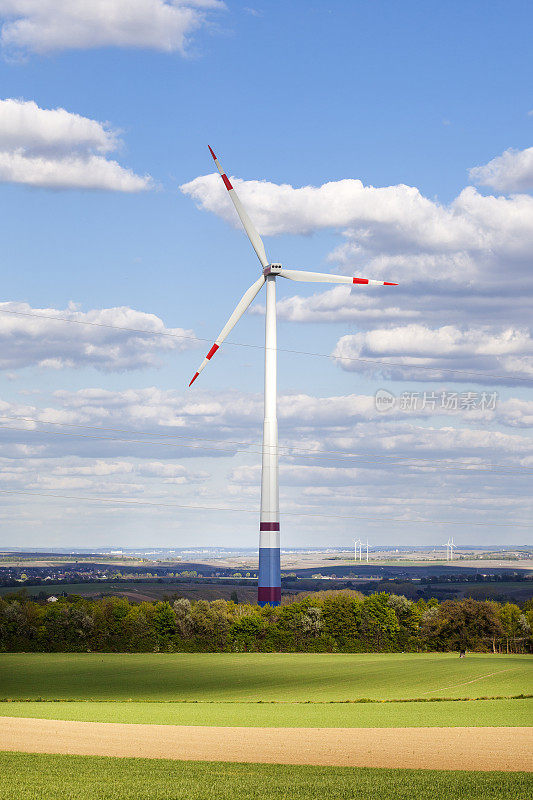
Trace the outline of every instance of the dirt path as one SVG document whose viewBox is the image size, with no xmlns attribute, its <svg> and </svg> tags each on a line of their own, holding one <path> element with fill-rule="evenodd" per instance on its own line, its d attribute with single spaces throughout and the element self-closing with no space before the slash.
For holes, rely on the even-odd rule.
<svg viewBox="0 0 533 800">
<path fill-rule="evenodd" d="M 0 750 L 42 753 L 52 753 L 259 763 L 306 764 L 336 766 L 474 770 L 533 771 L 533 727 L 511 728 L 491 727 L 451 728 L 284 728 L 214 727 L 103 723 L 0 717 Z"/>
</svg>

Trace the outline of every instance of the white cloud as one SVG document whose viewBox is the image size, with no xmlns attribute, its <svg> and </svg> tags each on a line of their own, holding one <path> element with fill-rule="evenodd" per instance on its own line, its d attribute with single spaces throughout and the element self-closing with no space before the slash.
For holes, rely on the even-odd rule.
<svg viewBox="0 0 533 800">
<path fill-rule="evenodd" d="M 97 440 L 76 440 L 76 452 L 92 457 L 121 457 L 133 455 L 147 459 L 192 458 L 232 458 L 238 453 L 245 454 L 250 446 L 254 459 L 260 452 L 262 397 L 234 392 L 202 394 L 196 397 L 180 392 L 149 387 L 122 391 L 95 389 L 55 392 L 53 405 L 41 408 L 26 402 L 14 403 L 0 400 L 0 422 L 3 442 L 25 443 L 53 455 L 72 449 L 72 441 L 62 436 L 49 435 L 51 431 L 96 433 Z M 295 459 L 300 451 L 320 454 L 328 450 L 341 453 L 354 452 L 413 453 L 419 448 L 427 449 L 435 444 L 435 435 L 423 427 L 433 420 L 446 418 L 448 426 L 506 426 L 514 429 L 527 427 L 533 414 L 533 402 L 516 399 L 498 402 L 493 409 L 458 411 L 417 407 L 407 413 L 397 405 L 385 414 L 377 410 L 374 395 L 354 395 L 318 397 L 301 393 L 279 396 L 280 441 L 283 452 Z M 28 418 L 57 424 L 51 425 L 20 421 L 15 418 Z M 110 429 L 101 435 L 115 437 L 107 441 L 99 437 L 98 427 Z M 134 442 L 128 442 L 127 430 L 132 431 Z M 510 441 L 500 435 L 500 447 Z M 138 441 L 149 442 L 139 447 Z M 468 458 L 476 454 L 467 451 Z"/>
<path fill-rule="evenodd" d="M 403 185 L 383 187 L 364 186 L 360 180 L 346 179 L 314 187 L 232 179 L 252 219 L 263 234 L 312 234 L 328 228 L 338 230 L 342 240 L 328 257 L 333 272 L 399 282 L 399 286 L 389 288 L 358 286 L 351 289 L 336 287 L 306 297 L 305 290 L 283 297 L 291 285 L 280 283 L 279 316 L 297 322 L 351 322 L 361 333 L 341 339 L 334 354 L 344 368 L 415 380 L 451 378 L 446 369 L 503 374 L 510 386 L 519 378 L 533 378 L 530 344 L 533 234 L 533 197 L 521 193 L 510 196 L 485 196 L 472 187 L 466 187 L 449 205 L 425 198 L 416 187 Z M 464 331 L 446 353 L 435 358 L 427 349 L 417 354 L 414 344 L 395 357 L 387 358 L 387 348 L 373 350 L 363 332 L 394 327 L 403 336 L 409 329 L 433 342 L 436 330 L 442 346 L 446 330 Z M 235 225 L 240 224 L 218 174 L 197 177 L 180 188 L 203 209 L 211 211 Z M 475 340 L 478 335 L 485 341 L 504 343 L 507 330 L 515 346 L 514 351 L 485 353 Z M 400 365 L 395 369 L 380 368 L 378 364 L 367 366 L 346 360 L 366 355 L 371 360 L 390 360 Z M 405 368 L 408 361 L 435 367 L 435 372 Z M 458 380 L 473 381 L 475 376 L 455 376 Z M 323 270 L 323 265 L 305 264 L 306 268 Z"/>
<path fill-rule="evenodd" d="M 29 51 L 41 53 L 70 49 L 86 49 L 106 47 L 146 48 L 169 52 L 185 52 L 190 35 L 209 21 L 208 11 L 225 9 L 225 4 L 219 0 L 0 0 L 0 14 L 4 19 L 1 35 L 2 45 L 9 51 Z"/>
<path fill-rule="evenodd" d="M 371 323 L 373 314 L 383 310 L 392 323 L 403 315 L 440 317 L 439 323 L 455 321 L 467 311 L 485 325 L 501 320 L 530 322 L 526 296 L 533 286 L 530 255 L 533 249 L 533 197 L 522 195 L 507 197 L 483 196 L 472 187 L 466 187 L 451 204 L 443 205 L 424 197 L 416 188 L 403 185 L 378 188 L 364 185 L 359 180 L 347 179 L 322 185 L 297 188 L 264 181 L 241 181 L 232 179 L 251 217 L 262 234 L 308 234 L 329 228 L 339 229 L 344 241 L 330 255 L 329 260 L 345 274 L 395 281 L 401 285 L 389 291 L 357 286 L 350 297 L 340 292 L 315 295 L 313 301 L 291 299 L 291 306 L 281 310 L 291 319 L 306 318 L 315 310 L 323 321 L 344 310 L 345 318 L 363 312 L 358 318 L 366 328 Z M 211 211 L 238 226 L 238 219 L 218 175 L 197 177 L 180 188 L 202 208 Z"/>
<path fill-rule="evenodd" d="M 149 176 L 140 176 L 107 157 L 109 152 L 117 149 L 120 145 L 119 132 L 112 129 L 106 124 L 61 109 L 42 109 L 33 101 L 6 99 L 0 101 L 0 182 L 19 183 L 37 187 L 46 187 L 59 189 L 74 188 L 137 192 L 150 188 L 153 184 Z"/>
<path fill-rule="evenodd" d="M 469 170 L 469 175 L 472 182 L 478 185 L 491 187 L 501 192 L 526 192 L 533 189 L 533 147 L 522 150 L 508 149 L 502 154 L 484 165 L 475 167 Z"/>
<path fill-rule="evenodd" d="M 280 299 L 277 303 L 277 314 L 280 319 L 297 322 L 356 322 L 360 325 L 366 326 L 378 322 L 382 324 L 388 322 L 394 322 L 416 318 L 420 316 L 420 312 L 413 309 L 403 308 L 398 305 L 386 305 L 395 298 L 387 294 L 385 305 L 382 297 L 377 299 L 376 294 L 371 295 L 366 293 L 352 292 L 350 288 L 345 286 L 337 286 L 332 289 L 306 297 L 297 295 L 287 298 Z M 249 311 L 253 314 L 263 314 L 265 309 L 260 305 L 255 305 Z"/>
<path fill-rule="evenodd" d="M 319 187 L 309 186 L 295 188 L 288 184 L 279 185 L 266 181 L 248 181 L 232 178 L 232 182 L 260 232 L 265 235 L 290 234 L 308 234 L 327 228 L 347 229 L 360 237 L 362 247 L 369 248 L 373 238 L 379 238 L 379 249 L 383 252 L 408 253 L 454 253 L 458 251 L 484 251 L 500 244 L 519 231 L 527 235 L 530 243 L 533 237 L 529 228 L 533 214 L 533 197 L 498 198 L 481 196 L 473 187 L 466 187 L 450 205 L 445 206 L 423 196 L 417 188 L 401 184 L 385 187 L 366 186 L 358 179 L 347 179 L 326 183 Z M 194 199 L 201 208 L 217 214 L 235 225 L 239 224 L 227 193 L 217 173 L 199 177 L 181 186 L 181 191 Z M 525 247 L 524 242 L 517 241 L 514 246 Z"/>
<path fill-rule="evenodd" d="M 123 496 L 142 495 L 149 492 L 151 496 L 172 492 L 176 486 L 193 487 L 205 483 L 209 478 L 209 472 L 189 469 L 180 464 L 153 461 L 114 459 L 92 459 L 66 455 L 62 457 L 54 457 L 46 459 L 18 457 L 15 462 L 12 458 L 0 457 L 0 488 L 33 491 L 81 490 L 85 493 L 108 496 Z"/>
<path fill-rule="evenodd" d="M 84 152 L 89 149 L 104 153 L 116 149 L 118 145 L 118 132 L 110 129 L 108 125 L 59 108 L 53 110 L 40 108 L 35 102 L 12 99 L 0 100 L 0 150 L 16 150 L 21 148 L 31 155 L 47 153 L 61 155 L 77 151 Z"/>
<path fill-rule="evenodd" d="M 369 223 L 387 225 L 403 223 L 397 234 L 454 245 L 472 232 L 467 220 L 459 217 L 455 220 L 453 212 L 425 198 L 415 187 L 404 185 L 385 187 L 365 186 L 359 179 L 346 179 L 326 183 L 319 187 L 309 186 L 296 188 L 288 184 L 278 185 L 268 181 L 244 180 L 232 178 L 232 182 L 260 232 L 266 236 L 286 233 L 307 234 L 326 228 L 342 228 Z M 180 187 L 183 193 L 191 197 L 204 209 L 215 213 L 233 223 L 238 224 L 231 203 L 217 173 L 198 177 Z"/>
<path fill-rule="evenodd" d="M 106 545 L 111 531 L 118 534 L 126 522 L 129 536 L 138 524 L 139 511 L 150 513 L 150 531 L 159 538 L 170 525 L 181 525 L 189 543 L 191 534 L 204 542 L 217 525 L 211 516 L 174 507 L 180 504 L 256 509 L 259 498 L 260 443 L 262 411 L 262 396 L 232 392 L 195 394 L 151 388 L 111 391 L 98 388 L 56 392 L 49 407 L 37 407 L 25 398 L 20 402 L 0 401 L 0 487 L 7 490 L 60 493 L 90 497 L 134 499 L 145 502 L 169 504 L 169 508 L 113 506 L 106 503 L 84 505 L 84 514 L 79 516 L 79 503 L 38 499 L 3 496 L 1 516 L 11 522 L 10 509 L 16 505 L 21 511 L 13 520 L 17 527 L 39 523 L 39 532 L 48 524 L 58 530 L 71 518 L 88 533 L 103 520 L 116 519 L 116 527 L 106 527 Z M 524 429 L 533 415 L 533 403 L 517 399 L 500 402 L 491 411 L 439 414 L 428 411 L 378 413 L 372 396 L 358 395 L 319 397 L 300 394 L 280 396 L 281 484 L 281 510 L 306 513 L 421 518 L 477 520 L 486 523 L 485 538 L 493 522 L 525 521 L 531 516 L 530 475 L 524 468 L 533 467 L 533 442 Z M 224 515 L 220 523 L 220 542 L 227 542 L 228 528 L 247 545 L 255 543 L 249 514 L 241 518 Z M 312 525 L 317 525 L 317 536 L 332 535 L 330 521 L 305 519 L 305 545 Z M 285 537 L 298 536 L 301 520 L 287 516 L 282 520 Z M 74 428 L 15 421 L 15 416 L 72 424 Z M 354 521 L 334 523 L 349 536 Z M 492 471 L 488 465 L 502 463 L 511 468 Z M 128 442 L 127 430 L 138 431 L 131 438 L 149 443 Z M 145 515 L 138 540 L 145 542 Z M 512 428 L 506 432 L 494 428 L 498 424 Z M 73 529 L 69 521 L 67 538 L 70 543 Z M 389 527 L 376 534 L 381 542 Z M 465 537 L 472 536 L 465 520 Z M 107 433 L 89 426 L 109 428 Z"/>
<path fill-rule="evenodd" d="M 509 328 L 496 332 L 483 328 L 472 328 L 464 330 L 449 325 L 434 330 L 417 323 L 400 327 L 376 329 L 342 337 L 337 343 L 333 356 L 343 369 L 351 371 L 368 371 L 395 379 L 409 379 L 422 380 L 421 371 L 409 365 L 422 365 L 424 378 L 431 381 L 453 378 L 454 381 L 472 382 L 475 372 L 483 372 L 483 383 L 496 381 L 487 376 L 492 374 L 505 377 L 505 383 L 513 383 L 514 377 L 533 379 L 533 341 L 529 331 Z M 463 370 L 474 374 L 449 374 L 450 369 Z M 385 361 L 393 366 L 383 365 L 380 361 Z"/>
<path fill-rule="evenodd" d="M 511 427 L 533 428 L 533 401 L 530 401 L 514 398 L 506 401 L 501 404 L 498 411 L 500 422 L 505 425 Z"/>
<path fill-rule="evenodd" d="M 0 369 L 12 370 L 32 366 L 46 367 L 54 369 L 92 367 L 105 372 L 139 369 L 157 366 L 161 355 L 166 352 L 187 350 L 197 346 L 193 331 L 176 328 L 167 328 L 159 317 L 126 307 L 91 310 L 83 313 L 72 306 L 66 309 L 33 308 L 26 303 L 4 302 L 0 304 Z M 43 319 L 47 317 L 58 317 L 87 324 L 66 324 L 53 319 Z M 148 333 L 136 332 L 129 330 L 118 330 L 113 327 L 134 329 Z"/>
</svg>

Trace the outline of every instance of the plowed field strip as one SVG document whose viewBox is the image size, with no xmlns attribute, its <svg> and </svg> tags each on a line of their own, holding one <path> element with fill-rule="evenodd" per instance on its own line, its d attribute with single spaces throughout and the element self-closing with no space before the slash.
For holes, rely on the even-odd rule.
<svg viewBox="0 0 533 800">
<path fill-rule="evenodd" d="M 365 767 L 495 771 L 533 771 L 533 727 L 507 728 L 275 728 L 180 726 L 81 722 L 4 717 L 0 717 L 0 750 L 29 752 L 214 761 Z"/>
</svg>

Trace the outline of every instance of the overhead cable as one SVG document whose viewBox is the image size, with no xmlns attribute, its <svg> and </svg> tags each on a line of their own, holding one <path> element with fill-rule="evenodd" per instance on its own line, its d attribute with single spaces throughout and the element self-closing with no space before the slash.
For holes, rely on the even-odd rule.
<svg viewBox="0 0 533 800">
<path fill-rule="evenodd" d="M 471 377 L 482 377 L 499 380 L 531 382 L 530 378 L 510 374 L 506 375 L 495 374 L 418 364 L 400 364 L 377 359 L 343 356 L 282 348 L 276 348 L 277 352 L 326 358 L 330 359 L 333 357 L 343 361 L 358 362 L 404 369 L 418 369 L 455 374 L 467 375 Z M 5 309 L 0 309 L 0 313 L 26 317 L 50 320 L 73 324 L 112 329 L 122 331 L 143 334 L 149 336 L 162 336 L 186 340 L 211 343 L 211 339 L 172 333 L 167 331 L 154 331 L 118 326 L 109 324 L 70 319 L 62 317 L 24 312 Z M 263 350 L 267 348 L 263 345 L 226 341 L 224 345 L 229 345 Z"/>
<path fill-rule="evenodd" d="M 19 490 L 10 490 L 0 489 L 0 493 L 14 495 L 38 496 L 79 501 L 125 504 L 137 506 L 162 507 L 224 512 L 260 514 L 257 509 L 251 509 L 220 507 L 183 504 L 154 502 L 120 498 L 85 497 Z M 512 522 L 503 523 L 450 520 L 411 519 L 394 517 L 326 514 L 307 512 L 294 512 L 282 511 L 281 516 L 310 517 L 343 519 L 347 520 L 362 519 L 374 522 L 391 521 L 412 524 L 472 525 L 485 527 L 489 526 L 531 528 L 532 523 Z"/>
<path fill-rule="evenodd" d="M 436 463 L 444 460 L 435 460 L 404 456 L 382 456 L 378 454 L 371 454 L 374 458 L 368 458 L 366 454 L 356 454 L 334 453 L 334 451 L 310 452 L 280 452 L 278 447 L 278 454 L 283 457 L 320 459 L 330 461 L 341 459 L 356 460 L 354 464 L 369 463 L 375 463 L 380 464 L 379 459 L 383 457 L 396 458 L 402 463 L 395 463 L 381 464 L 381 466 L 399 466 L 411 468 L 446 469 L 456 471 L 497 473 L 499 469 L 506 470 L 505 474 L 530 474 L 533 470 L 526 467 L 511 465 L 474 465 L 457 466 L 448 464 Z M 164 447 L 185 448 L 201 450 L 209 450 L 214 453 L 225 452 L 233 454 L 237 452 L 251 454 L 262 455 L 262 450 L 254 450 L 249 448 L 257 445 L 249 445 L 243 441 L 234 443 L 245 445 L 245 449 L 209 446 L 204 444 L 190 444 L 181 442 L 153 441 L 145 439 L 133 439 L 111 436 L 99 436 L 94 434 L 76 433 L 68 431 L 42 431 L 37 429 L 21 428 L 0 424 L 0 430 L 11 430 L 19 432 L 79 438 L 103 441 L 108 441 Z M 402 462 L 417 460 L 425 462 L 421 464 L 406 464 Z M 95 426 L 90 426 L 97 429 L 106 430 Z M 212 440 L 202 440 L 199 436 L 199 441 L 214 441 Z M 47 423 L 61 425 L 62 423 Z"/>
</svg>

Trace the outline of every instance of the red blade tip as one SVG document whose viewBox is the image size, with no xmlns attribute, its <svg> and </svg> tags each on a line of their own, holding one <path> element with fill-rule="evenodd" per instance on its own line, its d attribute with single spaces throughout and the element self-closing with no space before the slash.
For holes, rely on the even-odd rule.
<svg viewBox="0 0 533 800">
<path fill-rule="evenodd" d="M 208 148 L 212 156 L 215 161 L 217 160 L 215 155 L 211 147 L 208 144 Z"/>
<path fill-rule="evenodd" d="M 396 286 L 399 284 L 395 283 L 389 282 L 384 282 L 384 285 L 389 286 Z"/>
<path fill-rule="evenodd" d="M 189 388 L 196 379 L 199 375 L 199 372 L 196 372 L 189 384 Z"/>
</svg>

